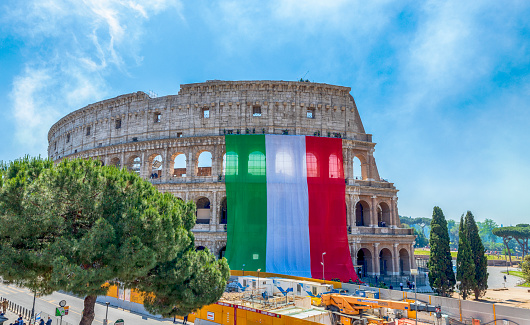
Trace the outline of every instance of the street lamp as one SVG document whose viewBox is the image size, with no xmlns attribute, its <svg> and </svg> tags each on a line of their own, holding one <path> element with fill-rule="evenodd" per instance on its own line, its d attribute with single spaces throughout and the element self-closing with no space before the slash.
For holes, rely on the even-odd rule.
<svg viewBox="0 0 530 325">
<path fill-rule="evenodd" d="M 322 255 L 322 260 L 321 264 L 323 269 L 323 272 L 322 279 L 325 280 L 324 271 L 324 255 L 326 255 L 326 252 L 323 252 Z"/>
<path fill-rule="evenodd" d="M 459 302 L 459 310 L 460 318 L 460 322 L 462 322 L 462 316 L 461 305 L 461 301 L 460 297 L 461 291 L 460 284 L 461 286 L 461 281 L 457 281 L 456 284 L 458 290 Z"/>
<path fill-rule="evenodd" d="M 105 318 L 104 325 L 107 325 L 108 323 L 108 309 L 110 302 L 105 302 L 106 306 L 106 314 Z"/>
<path fill-rule="evenodd" d="M 417 279 L 416 277 L 418 273 L 418 269 L 411 269 L 411 274 L 414 275 L 414 280 L 415 298 L 415 305 L 416 309 L 415 318 L 415 324 L 417 325 L 417 315 L 418 311 L 417 294 Z"/>
<path fill-rule="evenodd" d="M 259 269 L 261 268 L 257 269 L 258 275 L 258 296 L 260 293 L 260 273 L 261 269 Z"/>
</svg>

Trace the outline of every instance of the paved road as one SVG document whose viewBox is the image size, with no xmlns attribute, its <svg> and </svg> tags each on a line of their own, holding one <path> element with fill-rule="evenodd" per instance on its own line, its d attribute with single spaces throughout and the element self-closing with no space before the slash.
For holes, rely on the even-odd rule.
<svg viewBox="0 0 530 325">
<path fill-rule="evenodd" d="M 83 300 L 63 293 L 55 292 L 48 296 L 41 297 L 36 299 L 35 308 L 36 312 L 44 312 L 51 315 L 54 315 L 58 302 L 64 299 L 70 307 L 70 312 L 68 316 L 63 317 L 63 325 L 67 322 L 71 324 L 79 324 L 83 308 Z M 161 320 L 155 318 L 151 318 L 115 308 L 111 306 L 108 311 L 109 324 L 113 324 L 118 319 L 123 319 L 126 325 L 158 325 L 171 324 L 174 322 Z M 33 295 L 29 290 L 22 288 L 0 284 L 0 297 L 6 298 L 14 303 L 31 310 L 33 299 Z M 105 317 L 106 306 L 101 304 L 96 303 L 95 310 L 95 318 L 93 322 L 94 325 L 102 325 Z M 8 324 L 16 319 L 16 315 L 12 313 L 8 313 L 8 317 L 10 321 L 5 323 Z M 59 324 L 58 317 L 52 317 L 54 320 L 53 324 Z M 179 325 L 180 323 L 177 319 Z"/>
<path fill-rule="evenodd" d="M 488 281 L 488 288 L 492 289 L 497 288 L 504 288 L 504 274 L 500 272 L 506 272 L 506 267 L 502 266 L 495 267 L 493 266 L 488 266 L 488 274 L 489 272 Z M 506 275 L 507 280 L 505 285 L 508 287 L 516 287 L 517 283 L 522 279 L 518 277 L 511 275 Z M 517 270 L 517 268 L 513 268 L 509 267 L 508 270 Z"/>
</svg>

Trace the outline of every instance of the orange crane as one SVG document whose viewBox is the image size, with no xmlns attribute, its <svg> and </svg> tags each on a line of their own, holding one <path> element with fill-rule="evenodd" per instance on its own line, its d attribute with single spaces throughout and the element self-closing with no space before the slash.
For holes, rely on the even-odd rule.
<svg viewBox="0 0 530 325">
<path fill-rule="evenodd" d="M 342 314 L 340 319 L 340 323 L 346 325 L 350 325 L 353 319 L 361 319 L 358 317 L 346 317 L 349 316 L 359 316 L 364 310 L 384 307 L 386 308 L 404 310 L 414 310 L 432 312 L 440 312 L 439 307 L 428 305 L 417 305 L 409 303 L 411 302 L 376 299 L 360 297 L 349 296 L 337 294 L 322 294 L 322 302 L 326 309 Z M 381 320 L 380 324 L 385 324 Z"/>
</svg>

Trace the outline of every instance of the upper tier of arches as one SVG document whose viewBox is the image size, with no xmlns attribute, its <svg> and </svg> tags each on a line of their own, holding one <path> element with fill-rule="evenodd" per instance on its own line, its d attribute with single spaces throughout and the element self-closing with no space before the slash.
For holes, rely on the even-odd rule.
<svg viewBox="0 0 530 325">
<path fill-rule="evenodd" d="M 229 134 L 288 134 L 336 137 L 371 142 L 371 135 L 365 133 L 354 99 L 349 93 L 350 88 L 316 83 L 277 81 L 213 81 L 205 83 L 182 85 L 178 95 L 150 98 L 147 94 L 140 92 L 120 96 L 89 105 L 66 116 L 53 125 L 48 134 L 48 155 L 54 160 L 87 150 L 120 144 L 140 142 L 157 139 L 171 139 L 183 137 L 214 136 Z"/>
</svg>

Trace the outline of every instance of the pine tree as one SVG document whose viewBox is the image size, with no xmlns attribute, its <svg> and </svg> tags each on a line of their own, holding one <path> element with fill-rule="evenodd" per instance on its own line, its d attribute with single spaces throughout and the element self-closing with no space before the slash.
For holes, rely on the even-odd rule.
<svg viewBox="0 0 530 325">
<path fill-rule="evenodd" d="M 457 272 L 456 279 L 460 282 L 459 289 L 463 299 L 465 300 L 474 290 L 476 286 L 475 271 L 474 260 L 473 260 L 471 248 L 466 234 L 465 224 L 463 214 L 460 221 L 459 234 L 458 252 L 457 261 Z"/>
<path fill-rule="evenodd" d="M 479 235 L 479 231 L 473 215 L 470 211 L 467 211 L 465 219 L 466 227 L 465 225 L 466 232 L 466 236 L 470 245 L 475 267 L 475 277 L 476 281 L 474 289 L 475 299 L 478 299 L 485 294 L 488 287 L 487 282 L 488 278 L 487 265 L 487 258 L 485 254 L 485 248 Z"/>
<path fill-rule="evenodd" d="M 195 203 L 182 202 L 170 193 L 161 193 L 147 181 L 128 171 L 105 166 L 96 161 L 79 159 L 63 161 L 56 165 L 47 160 L 25 158 L 0 167 L 0 276 L 4 280 L 43 294 L 64 290 L 85 298 L 81 325 L 93 324 L 96 297 L 107 293 L 106 283 L 117 284 L 144 292 L 144 305 L 147 311 L 167 317 L 187 314 L 219 299 L 223 292 L 229 277 L 229 269 L 225 259 L 218 260 L 208 251 L 196 251 L 192 229 L 195 223 Z"/>
<path fill-rule="evenodd" d="M 449 238 L 447 223 L 442 211 L 437 205 L 433 209 L 433 215 L 431 223 L 430 242 L 430 259 L 428 264 L 429 270 L 429 281 L 432 288 L 440 295 L 445 296 L 453 292 L 455 283 L 455 275 L 453 271 L 451 254 L 449 244 L 450 243 Z"/>
</svg>

